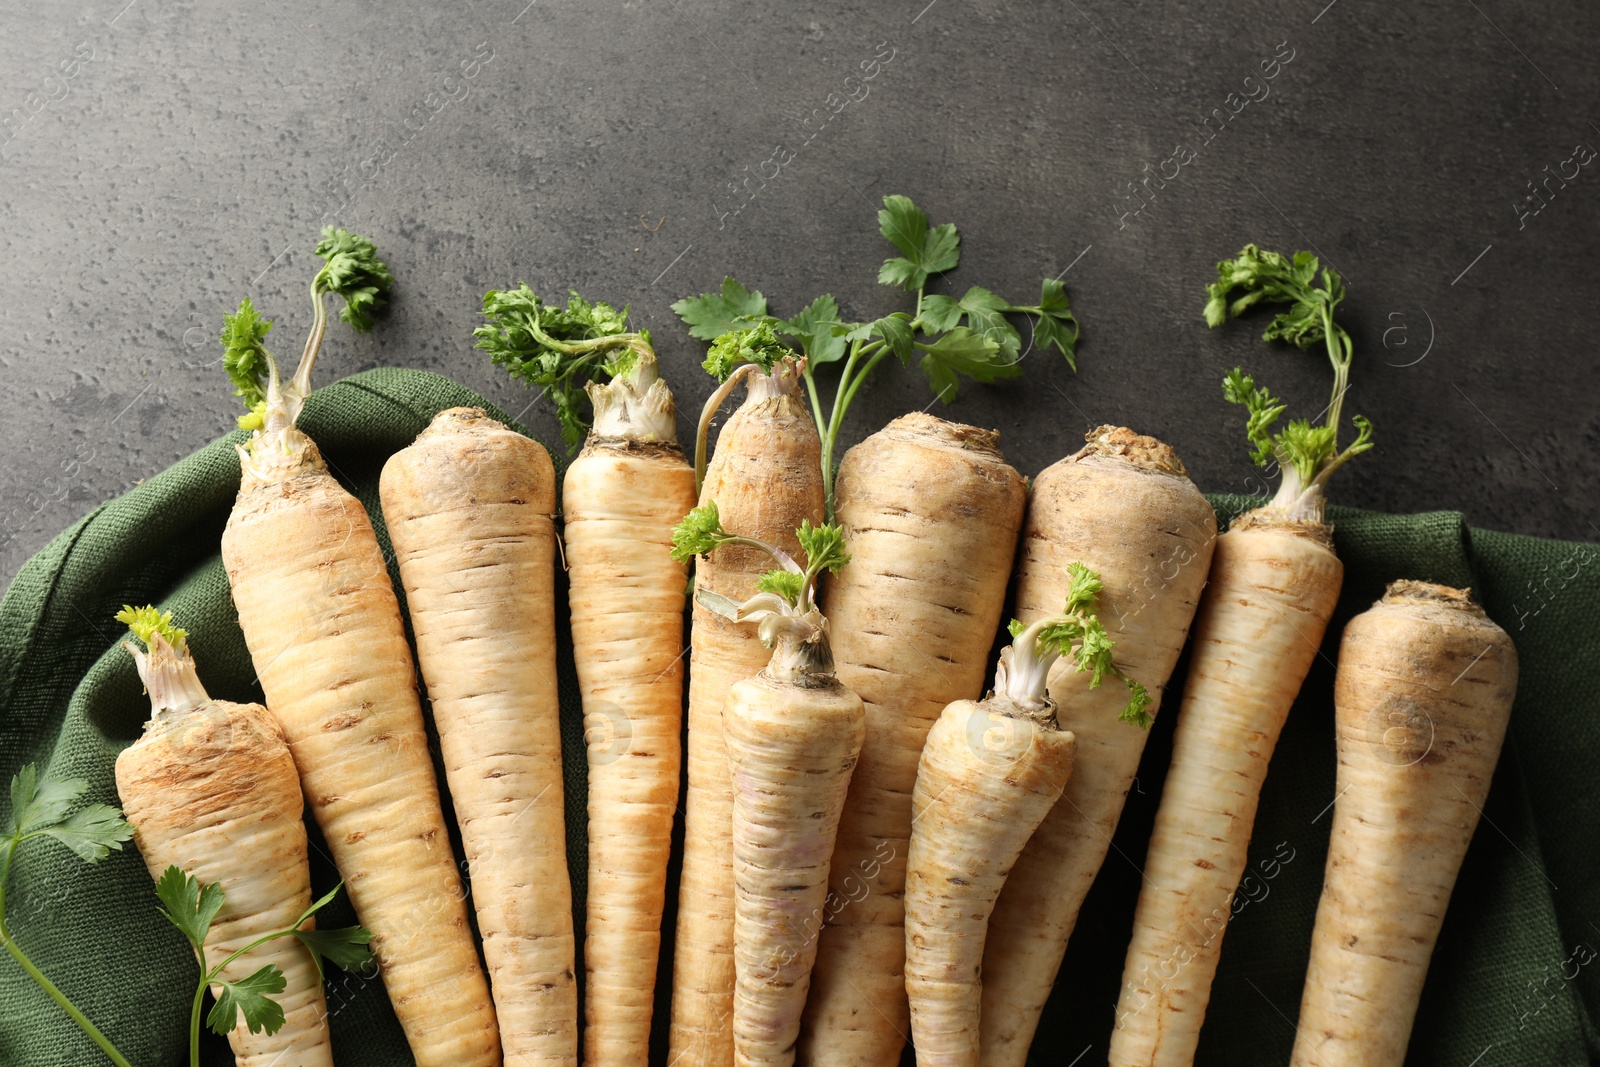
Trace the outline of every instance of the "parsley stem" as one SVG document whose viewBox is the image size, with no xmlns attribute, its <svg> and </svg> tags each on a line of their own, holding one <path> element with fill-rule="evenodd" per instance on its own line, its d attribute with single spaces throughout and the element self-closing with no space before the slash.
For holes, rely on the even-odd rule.
<svg viewBox="0 0 1600 1067">
<path fill-rule="evenodd" d="M 201 1016 L 204 995 L 209 985 L 205 953 L 203 944 L 196 946 L 201 974 L 191 1005 L 190 1040 L 190 1059 L 191 1067 L 200 1067 L 199 1050 L 199 1040 Z"/>
<path fill-rule="evenodd" d="M 132 1067 L 129 1062 L 104 1035 L 31 961 L 16 943 L 5 920 L 5 890 L 13 860 L 22 840 L 19 836 L 9 841 L 3 861 L 0 865 L 0 942 L 23 969 L 74 1021 L 117 1067 Z"/>
<path fill-rule="evenodd" d="M 857 361 L 863 348 L 863 341 L 858 339 L 851 344 L 849 354 L 842 369 L 829 419 L 825 429 L 821 429 L 821 463 L 824 486 L 825 508 L 825 521 L 832 522 L 834 514 L 834 488 L 835 466 L 833 460 L 839 429 L 842 424 L 844 411 L 848 405 L 847 390 Z M 820 423 L 820 405 L 815 412 Z"/>
</svg>

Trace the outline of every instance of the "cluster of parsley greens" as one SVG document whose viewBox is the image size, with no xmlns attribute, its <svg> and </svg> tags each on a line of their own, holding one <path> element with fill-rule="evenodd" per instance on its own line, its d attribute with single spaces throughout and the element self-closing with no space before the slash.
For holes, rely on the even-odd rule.
<svg viewBox="0 0 1600 1067">
<path fill-rule="evenodd" d="M 333 292 L 345 301 L 338 317 L 358 332 L 369 332 L 394 280 L 371 240 L 330 225 L 324 228 L 314 253 L 325 261 L 311 282 L 310 292 L 314 308 L 313 326 L 292 384 L 301 402 L 308 393 L 310 372 L 325 333 L 327 318 L 323 296 Z M 236 313 L 225 316 L 220 341 L 223 348 L 223 366 L 248 413 L 237 418 L 240 429 L 255 430 L 264 428 L 269 386 L 279 378 L 276 362 L 263 344 L 274 323 L 261 317 L 247 296 L 242 300 Z"/>
<path fill-rule="evenodd" d="M 475 329 L 476 347 L 488 352 L 494 364 L 505 367 L 511 376 L 542 390 L 542 396 L 554 402 L 563 438 L 570 452 L 582 443 L 590 425 L 581 401 L 588 381 L 601 374 L 613 379 L 632 374 L 644 356 L 654 359 L 648 331 L 630 332 L 627 327 L 629 306 L 618 311 L 604 302 L 589 302 L 572 290 L 565 308 L 546 303 L 523 282 L 517 290 L 490 290 L 483 298 L 483 313 L 489 321 Z"/>
<path fill-rule="evenodd" d="M 1154 720 L 1148 709 L 1150 698 L 1146 687 L 1121 671 L 1113 658 L 1114 643 L 1098 616 L 1098 599 L 1103 587 L 1100 576 L 1080 561 L 1068 565 L 1069 587 L 1062 613 L 1044 618 L 1026 626 L 1016 619 L 1007 627 L 1013 639 L 1007 677 L 1016 683 L 1007 687 L 1014 697 L 1038 699 L 1045 691 L 1049 670 L 1057 658 L 1065 657 L 1074 663 L 1075 673 L 1090 673 L 1089 688 L 1097 688 L 1107 674 L 1123 681 L 1129 693 L 1129 700 L 1119 715 L 1119 720 L 1148 730 Z"/>
<path fill-rule="evenodd" d="M 1372 424 L 1363 415 L 1352 418 L 1358 438 L 1342 451 L 1338 450 L 1338 435 L 1353 346 L 1349 335 L 1333 318 L 1346 293 L 1340 276 L 1331 268 L 1321 268 L 1321 284 L 1316 284 L 1320 261 L 1308 251 L 1298 251 L 1292 259 L 1247 243 L 1238 256 L 1218 263 L 1218 281 L 1207 286 L 1208 299 L 1204 313 L 1208 326 L 1215 327 L 1259 304 L 1289 304 L 1271 320 L 1262 339 L 1287 341 L 1303 349 L 1323 341 L 1335 375 L 1332 396 L 1324 421 L 1316 425 L 1298 418 L 1276 433 L 1271 429 L 1287 407 L 1237 367 L 1224 377 L 1223 390 L 1226 401 L 1245 406 L 1248 412 L 1247 434 L 1254 448 L 1251 459 L 1262 468 L 1276 462 L 1284 476 L 1275 505 L 1320 520 L 1323 488 L 1330 475 L 1348 460 L 1372 447 Z"/>
<path fill-rule="evenodd" d="M 1057 349 L 1074 369 L 1079 327 L 1060 279 L 1044 279 L 1037 305 L 1017 305 L 985 288 L 973 285 L 959 298 L 926 292 L 930 281 L 959 265 L 960 238 L 954 223 L 930 226 L 926 215 L 906 196 L 890 195 L 878 213 L 879 231 L 903 254 L 884 261 L 877 280 L 916 294 L 916 307 L 867 322 L 845 322 L 834 297 L 825 293 L 789 320 L 770 315 L 765 296 L 728 276 L 718 291 L 680 300 L 671 306 L 696 338 L 714 342 L 704 367 L 722 382 L 742 363 L 756 363 L 765 370 L 794 350 L 779 337 L 789 339 L 805 357 L 803 376 L 822 446 L 822 465 L 829 516 L 833 507 L 834 454 L 844 417 L 862 384 L 890 353 L 906 365 L 917 358 L 937 398 L 947 404 L 956 397 L 962 376 L 985 384 L 1021 374 L 1022 337 L 1007 315 L 1025 315 L 1032 319 L 1032 346 Z M 842 362 L 832 407 L 824 409 L 815 375 L 819 367 Z"/>
<path fill-rule="evenodd" d="M 148 648 L 154 635 L 159 634 L 180 654 L 186 650 L 187 631 L 174 625 L 171 611 L 163 612 L 152 606 L 135 607 L 130 605 L 125 606 L 114 615 L 114 620 L 125 624 L 139 641 Z"/>
<path fill-rule="evenodd" d="M 716 501 L 709 502 L 690 511 L 673 530 L 671 555 L 676 561 L 686 563 L 698 556 L 706 555 L 723 545 L 736 544 L 757 548 L 772 556 L 780 567 L 760 576 L 757 583 L 757 596 L 740 607 L 740 614 L 747 616 L 753 610 L 770 610 L 790 616 L 802 616 L 816 609 L 816 585 L 821 574 L 838 572 L 851 558 L 846 551 L 841 527 L 833 524 L 814 525 L 804 519 L 795 534 L 808 563 L 803 568 L 782 549 L 760 540 L 730 533 L 722 527 Z"/>
</svg>

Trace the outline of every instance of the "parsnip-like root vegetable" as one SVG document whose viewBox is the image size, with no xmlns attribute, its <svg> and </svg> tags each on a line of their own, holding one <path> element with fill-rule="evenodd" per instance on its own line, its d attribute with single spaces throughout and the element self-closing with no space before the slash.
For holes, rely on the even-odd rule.
<svg viewBox="0 0 1600 1067">
<path fill-rule="evenodd" d="M 578 1063 L 577 990 L 571 892 L 567 867 L 555 639 L 555 474 L 547 450 L 473 407 L 441 411 L 413 444 L 389 457 L 379 482 L 382 506 L 398 563 L 467 860 L 507 1067 Z"/>
<path fill-rule="evenodd" d="M 1081 561 L 1101 576 L 1100 617 L 1115 641 L 1118 659 L 1149 688 L 1153 715 L 1182 648 L 1204 586 L 1216 538 L 1216 515 L 1169 446 L 1124 428 L 1103 426 L 1088 434 L 1087 447 L 1044 470 L 1035 480 L 1022 536 L 1015 611 L 1028 624 L 1057 611 L 1070 586 L 1070 564 Z M 983 972 L 982 1061 L 987 1067 L 1022 1067 L 1025 1062 L 1084 900 L 1105 859 L 1149 734 L 1118 717 L 1123 699 L 1111 688 L 1094 689 L 1066 663 L 1056 664 L 1048 683 L 1060 726 L 1077 736 L 1078 756 L 1071 780 L 1015 864 L 990 920 Z"/>
<path fill-rule="evenodd" d="M 632 374 L 590 389 L 596 410 L 594 430 L 565 478 L 564 505 L 574 651 L 584 702 L 589 771 L 589 850 L 587 910 L 585 1063 L 598 1067 L 632 1067 L 646 1062 L 660 948 L 667 870 L 681 769 L 685 566 L 670 557 L 672 525 L 695 503 L 693 471 L 676 444 L 671 393 L 656 375 L 653 356 Z"/>
<path fill-rule="evenodd" d="M 588 853 L 584 1062 L 590 1067 L 631 1067 L 645 1063 L 648 1052 L 670 846 L 682 762 L 684 565 L 671 558 L 671 529 L 695 503 L 695 475 L 676 443 L 675 406 L 646 334 L 626 330 L 627 311 L 571 293 L 565 309 L 546 303 L 524 284 L 515 290 L 489 291 L 483 301 L 489 322 L 475 330 L 479 346 L 512 375 L 553 401 L 568 448 L 584 447 L 567 471 L 563 491 L 573 651 L 583 701 L 588 770 Z M 581 410 L 585 391 L 594 406 L 592 426 Z"/>
<path fill-rule="evenodd" d="M 1224 397 L 1248 409 L 1247 432 L 1257 464 L 1277 463 L 1283 478 L 1272 501 L 1237 518 L 1218 543 L 1196 628 L 1194 651 L 1173 743 L 1173 753 L 1149 845 L 1109 1055 L 1112 1067 L 1187 1067 L 1193 1060 L 1237 887 L 1245 867 L 1260 794 L 1281 729 L 1320 646 L 1341 589 L 1343 569 L 1333 550 L 1332 528 L 1324 522 L 1326 482 L 1346 461 L 1370 447 L 1371 425 L 1357 416 L 1358 437 L 1341 453 L 1337 438 L 1351 355 L 1350 339 L 1331 317 L 1345 292 L 1336 274 L 1324 269 L 1321 288 L 1311 285 L 1318 264 L 1307 252 L 1289 260 L 1248 245 L 1237 260 L 1223 261 L 1206 310 L 1212 325 L 1263 300 L 1294 303 L 1267 331 L 1306 344 L 1325 339 L 1335 379 L 1326 422 L 1316 427 L 1298 419 L 1276 434 L 1270 429 L 1286 408 L 1237 368 L 1224 377 Z M 1230 304 L 1227 293 L 1241 284 L 1250 291 Z"/>
<path fill-rule="evenodd" d="M 1291 1066 L 1301 1067 L 1399 1067 L 1404 1063 L 1421 992 L 1451 893 L 1489 790 L 1515 696 L 1518 666 L 1512 639 L 1460 590 L 1421 582 L 1397 581 L 1371 609 L 1353 619 L 1344 630 L 1335 682 L 1337 789 L 1328 858 Z"/>
<path fill-rule="evenodd" d="M 836 680 L 826 620 L 816 607 L 816 580 L 848 561 L 838 526 L 802 524 L 796 533 L 808 563 L 802 569 L 787 552 L 760 540 L 728 533 L 721 525 L 715 500 L 690 512 L 674 532 L 674 548 L 680 560 L 739 547 L 761 550 L 781 566 L 759 578 L 756 595 L 739 604 L 703 585 L 697 591 L 698 602 L 732 622 L 757 622 L 762 643 L 774 649 L 769 665 L 731 688 L 722 714 L 733 793 L 731 833 L 735 892 L 734 946 L 736 978 L 732 1024 L 736 1065 L 791 1065 L 813 962 L 839 817 L 866 729 L 862 701 Z"/>
<path fill-rule="evenodd" d="M 318 248 L 329 260 L 312 285 L 314 325 L 295 377 L 284 383 L 259 342 L 267 330 L 232 318 L 229 331 L 254 334 L 230 348 L 266 361 L 270 375 L 258 413 L 262 426 L 240 450 L 241 488 L 222 538 L 222 553 L 242 629 L 270 710 L 284 728 L 307 801 L 325 837 L 362 925 L 369 929 L 387 991 L 419 1067 L 494 1067 L 502 1061 L 494 1011 L 466 913 L 465 898 L 442 812 L 416 685 L 416 672 L 397 601 L 371 522 L 361 503 L 333 478 L 314 443 L 295 427 L 326 325 L 323 292 L 342 292 L 353 324 L 389 278 L 370 243 L 338 230 Z"/>
<path fill-rule="evenodd" d="M 152 716 L 139 740 L 120 754 L 116 763 L 117 788 L 136 843 L 153 879 L 159 880 L 170 865 L 223 889 L 225 897 L 204 941 L 209 960 L 217 964 L 263 936 L 292 927 L 312 903 L 300 782 L 281 727 L 262 706 L 209 699 L 199 679 L 183 633 L 149 608 L 149 619 L 133 619 L 148 650 L 127 643 L 151 699 Z M 227 1036 L 239 1067 L 333 1067 L 321 972 L 298 938 L 288 937 L 255 946 L 222 969 L 222 980 L 237 982 L 273 964 L 282 972 L 286 988 L 273 997 L 285 1016 L 276 1032 L 252 1032 L 243 1018 Z"/>
<path fill-rule="evenodd" d="M 915 413 L 895 420 L 847 452 L 838 474 L 836 513 L 853 558 L 824 589 L 823 609 L 833 623 L 834 654 L 840 681 L 860 695 L 867 709 L 867 735 L 852 782 L 831 866 L 829 895 L 799 1053 L 800 1062 L 824 1067 L 843 1064 L 897 1065 L 909 1025 L 905 971 L 904 895 L 906 860 L 912 825 L 912 790 L 927 733 L 948 703 L 979 697 L 994 635 L 999 625 L 1026 499 L 1025 483 L 998 451 L 998 434 Z"/>
<path fill-rule="evenodd" d="M 976 1067 L 980 1064 L 983 963 L 990 915 L 1018 856 L 1060 796 L 1072 772 L 1076 743 L 1072 733 L 1059 728 L 1055 704 L 1046 693 L 1050 668 L 1061 656 L 1095 688 L 1107 673 L 1119 673 L 1112 659 L 1112 645 L 1096 615 L 1100 579 L 1086 567 L 1073 563 L 1064 610 L 1028 625 L 1013 623 L 1014 642 L 1002 652 L 993 692 L 982 702 L 963 700 L 949 704 L 931 730 L 920 759 L 913 797 L 913 819 L 905 891 L 905 973 L 918 1067 Z M 1142 685 L 1129 681 L 1128 716 L 1142 715 L 1150 697 Z"/>
<path fill-rule="evenodd" d="M 697 603 L 693 612 L 688 705 L 688 775 L 684 855 L 677 917 L 669 1062 L 676 1067 L 725 1067 L 733 1062 L 734 964 L 734 885 L 732 852 L 733 794 L 721 716 L 727 696 L 734 684 L 759 672 L 771 658 L 753 627 L 727 619 Z M 723 521 L 730 527 L 796 555 L 800 547 L 794 531 L 805 521 L 820 522 L 824 511 L 818 435 L 799 391 L 797 364 L 784 359 L 767 374 L 748 364 L 748 398 L 722 428 L 701 489 L 700 500 L 717 502 Z M 740 602 L 751 597 L 771 561 L 763 549 L 732 543 L 697 565 L 696 584 Z M 715 406 L 708 404 L 701 431 Z"/>
</svg>

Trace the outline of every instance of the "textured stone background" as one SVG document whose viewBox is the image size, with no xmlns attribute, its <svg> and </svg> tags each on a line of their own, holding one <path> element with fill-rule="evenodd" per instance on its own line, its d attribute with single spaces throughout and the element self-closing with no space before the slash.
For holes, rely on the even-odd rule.
<svg viewBox="0 0 1600 1067">
<path fill-rule="evenodd" d="M 711 386 L 667 305 L 735 273 L 788 315 L 826 289 L 856 318 L 904 306 L 874 278 L 887 249 L 873 222 L 881 196 L 900 191 L 963 232 L 964 263 L 941 291 L 978 284 L 1031 300 L 1041 275 L 1063 275 L 1083 326 L 1079 373 L 1036 353 L 1018 382 L 966 389 L 947 415 L 1003 429 L 1010 458 L 1029 474 L 1073 449 L 1089 425 L 1120 421 L 1173 442 L 1204 489 L 1239 490 L 1253 485 L 1239 416 L 1217 392 L 1222 370 L 1242 361 L 1309 416 L 1321 408 L 1329 381 L 1322 358 L 1260 344 L 1261 320 L 1208 334 L 1199 315 L 1214 261 L 1252 239 L 1277 249 L 1314 248 L 1348 276 L 1346 319 L 1358 347 L 1349 409 L 1372 417 L 1380 445 L 1334 482 L 1338 502 L 1386 510 L 1462 509 L 1473 523 L 1541 535 L 1600 540 L 1600 371 L 1593 353 L 1600 160 L 1552 180 L 1581 142 L 1600 149 L 1599 8 L 1579 1 L 1517 6 L 1504 0 L 1159 2 L 782 4 L 658 0 L 616 4 L 516 0 L 368 5 L 276 0 L 250 6 L 102 0 L 0 8 L 0 531 L 3 576 L 80 514 L 226 430 L 235 412 L 214 344 L 222 313 L 248 294 L 277 324 L 277 351 L 293 356 L 310 317 L 305 296 L 316 232 L 329 220 L 373 236 L 400 280 L 392 315 L 365 338 L 338 327 L 323 352 L 320 382 L 385 362 L 430 368 L 464 381 L 555 438 L 549 411 L 469 346 L 481 292 L 522 279 L 551 296 L 568 288 L 635 307 L 689 411 Z M 919 372 L 888 366 L 864 393 L 851 419 L 850 441 L 930 398 Z M 1293 59 L 1208 143 L 1199 123 L 1259 87 L 1257 64 L 1292 49 Z M 1198 155 L 1145 204 L 1129 188 L 1183 143 Z M 766 186 L 755 176 L 780 143 L 796 155 Z M 893 56 L 867 83 L 846 80 L 876 54 Z"/>
</svg>

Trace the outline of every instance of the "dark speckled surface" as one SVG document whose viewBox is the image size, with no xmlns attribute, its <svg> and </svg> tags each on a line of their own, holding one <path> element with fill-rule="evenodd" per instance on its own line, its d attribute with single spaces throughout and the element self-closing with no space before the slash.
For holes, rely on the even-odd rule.
<svg viewBox="0 0 1600 1067">
<path fill-rule="evenodd" d="M 857 318 L 902 306 L 874 277 L 887 248 L 874 230 L 880 197 L 900 191 L 963 230 L 964 264 L 942 291 L 981 284 L 1021 299 L 1062 270 L 1084 330 L 1079 373 L 1036 353 L 1020 382 L 966 389 L 947 415 L 1003 429 L 1009 457 L 1029 474 L 1074 448 L 1088 425 L 1120 421 L 1171 440 L 1205 489 L 1240 490 L 1251 476 L 1238 419 L 1217 394 L 1221 371 L 1242 361 L 1308 415 L 1321 406 L 1328 380 L 1322 360 L 1258 342 L 1259 322 L 1209 334 L 1198 316 L 1214 261 L 1245 243 L 1315 248 L 1347 275 L 1357 360 L 1350 406 L 1377 423 L 1379 446 L 1334 483 L 1338 502 L 1385 510 L 1460 509 L 1476 524 L 1541 535 L 1600 540 L 1600 363 L 1594 355 L 1600 165 L 1571 162 L 1600 147 L 1600 8 L 1580 1 L 1517 6 L 1503 0 L 1159 2 L 790 4 L 480 0 L 464 4 L 206 4 L 102 0 L 6 6 L 0 12 L 0 412 L 8 460 L 0 469 L 0 571 L 6 575 L 71 520 L 226 430 L 234 413 L 213 342 L 223 313 L 247 294 L 278 323 L 278 350 L 294 352 L 310 317 L 304 293 L 316 231 L 329 220 L 374 236 L 400 280 L 393 312 L 371 336 L 334 333 L 318 370 L 321 382 L 385 362 L 435 369 L 517 412 L 532 398 L 469 347 L 481 292 L 517 281 L 632 304 L 690 411 L 710 387 L 667 305 L 735 273 L 788 314 L 825 289 Z M 919 374 L 889 367 L 865 390 L 851 421 L 851 441 L 929 398 Z M 1137 201 L 1128 183 L 1163 170 L 1178 175 Z M 758 174 L 780 144 L 795 155 L 763 188 Z M 892 56 L 869 82 L 846 80 L 873 56 Z M 536 404 L 523 417 L 555 439 L 549 411 Z M 1293 52 L 1265 83 L 1258 64 Z M 1181 145 L 1195 158 L 1164 165 Z"/>
</svg>

